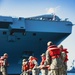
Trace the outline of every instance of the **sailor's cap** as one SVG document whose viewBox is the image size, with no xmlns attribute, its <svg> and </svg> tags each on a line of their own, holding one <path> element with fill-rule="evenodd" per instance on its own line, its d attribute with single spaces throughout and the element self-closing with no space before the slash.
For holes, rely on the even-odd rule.
<svg viewBox="0 0 75 75">
<path fill-rule="evenodd" d="M 47 46 L 49 46 L 53 44 L 50 40 L 47 44 Z"/>
<path fill-rule="evenodd" d="M 25 59 L 21 60 L 24 62 L 27 60 Z"/>
<path fill-rule="evenodd" d="M 63 48 L 63 45 L 60 45 L 57 47 L 62 48 Z"/>
<path fill-rule="evenodd" d="M 9 55 L 6 53 L 4 53 L 4 56 Z"/>
<path fill-rule="evenodd" d="M 40 56 L 45 56 L 45 53 L 44 53 Z"/>
<path fill-rule="evenodd" d="M 30 56 L 28 60 L 29 60 L 34 56 Z"/>
</svg>

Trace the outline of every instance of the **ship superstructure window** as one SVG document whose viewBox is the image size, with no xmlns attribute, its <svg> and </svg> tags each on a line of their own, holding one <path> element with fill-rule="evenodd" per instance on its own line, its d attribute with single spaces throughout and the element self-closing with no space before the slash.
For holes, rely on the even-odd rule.
<svg viewBox="0 0 75 75">
<path fill-rule="evenodd" d="M 36 33 L 33 33 L 33 36 L 36 36 Z"/>
<path fill-rule="evenodd" d="M 42 41 L 42 38 L 40 38 L 39 41 Z"/>
<path fill-rule="evenodd" d="M 26 33 L 24 32 L 21 34 L 26 35 Z"/>
<path fill-rule="evenodd" d="M 22 38 L 17 38 L 19 40 Z"/>
<path fill-rule="evenodd" d="M 8 33 L 5 31 L 3 31 L 3 35 L 6 35 Z"/>
<path fill-rule="evenodd" d="M 19 28 L 23 28 L 25 27 L 21 27 Z"/>
<path fill-rule="evenodd" d="M 10 35 L 14 35 L 14 32 L 10 32 Z"/>
</svg>

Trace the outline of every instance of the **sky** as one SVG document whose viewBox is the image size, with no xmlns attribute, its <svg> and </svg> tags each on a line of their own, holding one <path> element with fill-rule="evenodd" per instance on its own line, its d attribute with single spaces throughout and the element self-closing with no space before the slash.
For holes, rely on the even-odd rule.
<svg viewBox="0 0 75 75">
<path fill-rule="evenodd" d="M 69 22 L 70 20 L 74 25 L 75 23 L 75 0 L 0 0 L 0 15 L 2 16 L 6 16 L 19 17 L 23 17 L 27 18 L 25 17 L 30 17 L 39 15 L 48 14 L 54 13 L 58 16 L 63 20 L 66 18 L 69 18 Z M 69 69 L 72 64 L 72 62 L 75 58 L 75 24 L 72 28 L 72 34 L 71 34 L 61 43 L 64 47 L 68 49 L 69 53 L 68 52 L 69 59 L 68 63 L 68 67 Z"/>
</svg>

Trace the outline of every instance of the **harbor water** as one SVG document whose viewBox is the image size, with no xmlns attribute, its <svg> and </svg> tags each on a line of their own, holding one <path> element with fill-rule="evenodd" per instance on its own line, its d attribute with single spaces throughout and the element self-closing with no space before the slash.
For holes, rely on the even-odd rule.
<svg viewBox="0 0 75 75">
<path fill-rule="evenodd" d="M 67 75 L 75 75 L 75 73 L 67 73 Z"/>
<path fill-rule="evenodd" d="M 75 75 L 75 73 L 67 73 L 67 75 Z M 41 75 L 40 73 L 39 75 Z"/>
</svg>

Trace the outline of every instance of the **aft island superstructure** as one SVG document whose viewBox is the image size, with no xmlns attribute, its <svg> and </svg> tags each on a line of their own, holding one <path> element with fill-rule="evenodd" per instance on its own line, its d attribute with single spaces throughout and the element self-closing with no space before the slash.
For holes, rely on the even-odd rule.
<svg viewBox="0 0 75 75">
<path fill-rule="evenodd" d="M 43 15 L 39 16 L 26 18 L 18 17 L 20 18 L 15 18 L 4 16 L 0 16 L 0 55 L 1 55 L 6 52 L 9 56 L 9 60 L 8 60 L 10 64 L 9 68 L 8 69 L 8 73 L 11 74 L 19 74 L 21 71 L 21 63 L 23 58 L 27 58 L 31 55 L 32 55 L 38 58 L 39 61 L 37 62 L 40 62 L 40 57 L 41 59 L 40 55 L 44 52 L 46 51 L 47 47 L 46 43 L 49 41 L 52 41 L 53 43 L 58 45 L 60 43 L 67 37 L 71 34 L 72 27 L 72 23 L 66 19 L 62 21 L 58 16 L 54 15 Z"/>
</svg>

